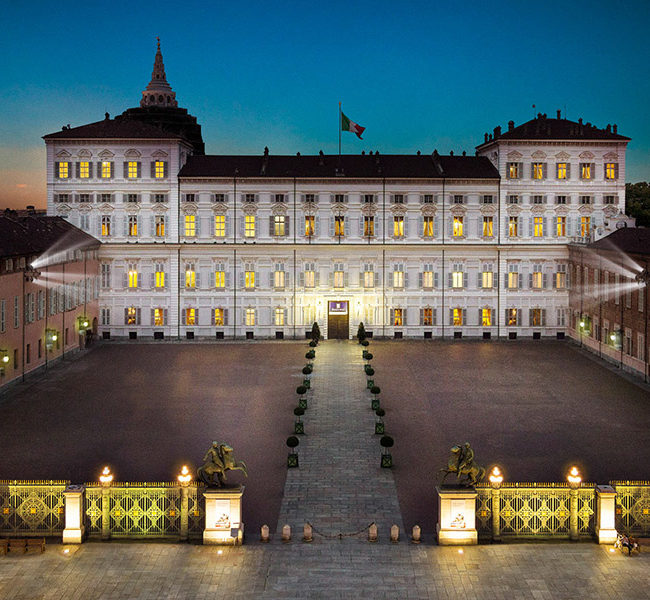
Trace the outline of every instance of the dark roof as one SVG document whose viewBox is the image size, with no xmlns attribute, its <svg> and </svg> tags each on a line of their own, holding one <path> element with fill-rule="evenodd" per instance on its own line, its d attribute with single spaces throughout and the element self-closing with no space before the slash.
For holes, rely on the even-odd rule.
<svg viewBox="0 0 650 600">
<path fill-rule="evenodd" d="M 614 231 L 609 235 L 595 242 L 588 244 L 587 248 L 599 250 L 620 251 L 636 254 L 650 255 L 650 228 L 639 228 L 625 227 Z"/>
<path fill-rule="evenodd" d="M 182 178 L 215 177 L 247 177 L 254 178 L 261 177 L 280 178 L 287 177 L 310 178 L 423 178 L 427 179 L 456 178 L 484 178 L 499 179 L 499 173 L 486 157 L 466 156 L 412 155 L 385 155 L 381 154 L 339 155 L 269 155 L 252 156 L 240 155 L 222 155 L 190 156 L 178 176 Z"/>
<path fill-rule="evenodd" d="M 66 128 L 54 133 L 43 136 L 43 139 L 93 139 L 97 138 L 118 139 L 126 139 L 130 138 L 141 139 L 180 139 L 180 135 L 167 132 L 157 126 L 133 119 L 113 119 L 107 118 L 101 121 L 72 128 Z"/>
<path fill-rule="evenodd" d="M 536 118 L 516 127 L 511 120 L 510 124 L 513 128 L 501 134 L 500 127 L 496 128 L 493 135 L 484 134 L 487 139 L 476 148 L 479 148 L 500 139 L 507 140 L 611 140 L 628 141 L 632 139 L 618 134 L 616 124 L 613 128 L 609 125 L 603 130 L 590 123 L 583 124 L 581 119 L 577 122 L 564 119 L 548 118 L 540 113 Z"/>
<path fill-rule="evenodd" d="M 95 238 L 74 226 L 61 217 L 36 215 L 20 216 L 11 211 L 0 214 L 0 257 L 6 257 L 30 255 L 39 255 L 48 250 L 57 252 L 72 249 L 89 248 L 99 246 L 100 242 Z"/>
</svg>

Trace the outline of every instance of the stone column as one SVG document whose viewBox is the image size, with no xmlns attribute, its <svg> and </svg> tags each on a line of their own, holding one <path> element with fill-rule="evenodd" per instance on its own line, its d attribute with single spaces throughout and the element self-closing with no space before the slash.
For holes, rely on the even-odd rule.
<svg viewBox="0 0 650 600">
<path fill-rule="evenodd" d="M 570 536 L 569 536 L 571 541 L 576 541 L 579 539 L 578 520 L 578 487 L 572 485 L 570 488 Z"/>
<path fill-rule="evenodd" d="M 85 487 L 82 485 L 69 485 L 63 493 L 64 497 L 65 511 L 65 529 L 63 530 L 62 543 L 67 544 L 81 544 L 83 540 L 85 529 L 83 516 Z"/>
<path fill-rule="evenodd" d="M 189 537 L 189 490 L 187 485 L 181 485 L 180 491 L 181 491 L 180 520 L 180 537 L 181 541 L 187 541 Z"/>
<path fill-rule="evenodd" d="M 599 544 L 613 544 L 617 538 L 617 533 L 615 523 L 615 515 L 616 493 L 615 489 L 608 485 L 598 485 L 596 488 L 597 501 L 596 520 L 596 532 Z"/>
<path fill-rule="evenodd" d="M 439 545 L 475 545 L 479 542 L 476 526 L 476 504 L 477 492 L 473 487 L 451 486 L 441 486 L 436 488 L 438 495 L 439 505 L 437 531 Z"/>
<path fill-rule="evenodd" d="M 492 485 L 492 508 L 491 512 L 492 524 L 492 539 L 496 542 L 501 541 L 500 534 L 500 486 Z"/>
<path fill-rule="evenodd" d="M 230 544 L 237 545 L 243 542 L 244 525 L 241 519 L 242 514 L 241 503 L 244 490 L 244 486 L 238 486 L 227 488 L 209 488 L 204 492 L 205 502 L 205 527 L 203 537 L 203 544 Z"/>
<path fill-rule="evenodd" d="M 105 484 L 102 488 L 102 517 L 101 521 L 102 525 L 102 529 L 101 540 L 110 540 L 110 485 Z"/>
</svg>

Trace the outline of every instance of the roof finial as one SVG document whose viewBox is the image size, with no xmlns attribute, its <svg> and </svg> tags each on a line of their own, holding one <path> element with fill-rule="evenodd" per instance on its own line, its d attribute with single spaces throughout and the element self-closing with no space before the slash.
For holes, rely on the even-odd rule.
<svg viewBox="0 0 650 600">
<path fill-rule="evenodd" d="M 157 36 L 157 50 L 160 51 L 160 38 L 161 37 Z"/>
</svg>

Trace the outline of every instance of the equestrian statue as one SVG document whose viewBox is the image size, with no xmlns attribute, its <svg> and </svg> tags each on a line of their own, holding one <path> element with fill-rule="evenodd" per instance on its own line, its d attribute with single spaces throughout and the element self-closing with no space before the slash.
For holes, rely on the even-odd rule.
<svg viewBox="0 0 650 600">
<path fill-rule="evenodd" d="M 457 478 L 460 485 L 468 486 L 473 486 L 480 482 L 485 476 L 485 468 L 474 463 L 474 452 L 469 443 L 467 442 L 463 445 L 454 445 L 451 449 L 451 453 L 447 468 L 440 469 L 440 473 L 444 474 L 440 482 L 442 484 L 447 476 L 452 473 L 456 473 Z"/>
<path fill-rule="evenodd" d="M 228 445 L 214 441 L 212 445 L 203 458 L 204 464 L 196 470 L 198 478 L 209 486 L 214 487 L 223 487 L 226 481 L 226 471 L 241 470 L 247 477 L 247 469 L 246 464 L 242 461 L 237 462 L 233 454 L 233 448 Z"/>
</svg>

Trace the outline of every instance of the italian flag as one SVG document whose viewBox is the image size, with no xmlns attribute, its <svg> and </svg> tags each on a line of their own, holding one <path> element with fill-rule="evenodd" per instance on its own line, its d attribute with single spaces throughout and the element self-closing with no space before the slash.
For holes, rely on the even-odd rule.
<svg viewBox="0 0 650 600">
<path fill-rule="evenodd" d="M 362 139 L 361 134 L 364 132 L 365 128 L 354 122 L 349 119 L 345 114 L 341 112 L 341 131 L 349 131 L 355 133 L 359 139 Z"/>
</svg>

